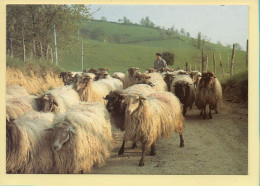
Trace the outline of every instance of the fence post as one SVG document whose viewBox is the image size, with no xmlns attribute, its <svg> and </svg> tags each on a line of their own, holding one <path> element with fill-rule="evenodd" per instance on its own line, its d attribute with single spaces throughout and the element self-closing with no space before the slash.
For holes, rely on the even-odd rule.
<svg viewBox="0 0 260 186">
<path fill-rule="evenodd" d="M 188 62 L 186 62 L 186 71 L 188 71 Z"/>
<path fill-rule="evenodd" d="M 190 63 L 189 68 L 190 73 L 192 71 L 192 67 Z"/>
<path fill-rule="evenodd" d="M 202 71 L 200 72 L 204 71 L 204 57 L 203 59 L 204 53 L 202 48 L 202 64 L 201 69 Z"/>
<path fill-rule="evenodd" d="M 234 75 L 233 74 L 234 58 L 235 56 L 235 44 L 233 44 L 232 56 L 231 60 L 230 71 L 230 76 Z"/>
<path fill-rule="evenodd" d="M 247 40 L 246 53 L 246 67 L 248 67 L 248 40 Z"/>
<path fill-rule="evenodd" d="M 205 71 L 208 71 L 208 54 L 206 57 L 206 67 Z"/>
<path fill-rule="evenodd" d="M 195 60 L 194 69 L 196 72 L 196 62 Z"/>
<path fill-rule="evenodd" d="M 53 55 L 52 48 L 50 48 L 51 52 L 51 62 L 53 62 Z"/>
<path fill-rule="evenodd" d="M 83 71 L 83 61 L 84 63 L 83 58 L 83 53 L 84 55 L 83 50 L 83 40 L 82 42 L 82 48 L 81 46 L 82 50 L 82 57 L 81 55 L 82 59 L 82 73 Z"/>
<path fill-rule="evenodd" d="M 46 59 L 48 62 L 49 52 L 49 44 L 47 46 L 46 55 Z"/>
<path fill-rule="evenodd" d="M 25 63 L 25 49 L 24 36 L 24 31 L 22 31 L 22 36 L 23 50 L 23 60 Z"/>
<path fill-rule="evenodd" d="M 215 53 L 213 53 L 213 66 L 214 70 L 213 68 L 215 75 L 216 73 L 216 60 Z"/>
<path fill-rule="evenodd" d="M 222 70 L 222 75 L 224 78 L 224 68 L 222 63 L 221 54 L 219 53 L 220 62 L 220 66 Z"/>
<path fill-rule="evenodd" d="M 57 47 L 56 37 L 56 33 L 55 24 L 54 27 L 54 40 L 55 54 L 55 60 L 57 66 L 58 64 L 58 60 Z"/>
</svg>

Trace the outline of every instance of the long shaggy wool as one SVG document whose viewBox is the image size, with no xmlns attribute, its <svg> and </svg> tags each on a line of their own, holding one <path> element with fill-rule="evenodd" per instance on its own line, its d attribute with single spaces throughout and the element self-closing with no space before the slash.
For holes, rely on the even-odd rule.
<svg viewBox="0 0 260 186">
<path fill-rule="evenodd" d="M 116 72 L 111 76 L 114 78 L 116 78 L 122 81 L 123 83 L 125 79 L 125 74 L 121 72 Z"/>
<path fill-rule="evenodd" d="M 111 78 L 107 79 L 102 79 L 97 81 L 93 81 L 92 78 L 88 83 L 88 84 L 82 92 L 83 93 L 79 93 L 81 102 L 82 101 L 91 102 L 99 102 L 105 104 L 106 104 L 106 100 L 104 100 L 104 97 L 114 90 L 122 90 L 123 88 L 123 83 L 119 80 L 115 78 Z"/>
<path fill-rule="evenodd" d="M 199 82 L 198 81 L 197 90 L 195 96 L 195 103 L 199 110 L 200 109 L 201 109 L 208 104 L 212 106 L 216 110 L 221 105 L 222 101 L 222 88 L 220 83 L 218 79 L 213 77 L 208 87 L 205 87 L 201 85 L 201 78 Z"/>
<path fill-rule="evenodd" d="M 78 103 L 79 101 L 79 96 L 77 92 L 73 89 L 72 85 L 68 85 L 66 86 L 58 87 L 54 89 L 53 89 L 46 93 L 47 94 L 51 94 L 55 99 L 58 104 L 58 110 L 57 108 L 56 113 L 61 112 L 65 112 L 67 108 L 68 108 L 73 105 Z"/>
<path fill-rule="evenodd" d="M 9 85 L 11 86 L 7 86 L 6 89 L 6 100 L 10 99 L 11 98 L 16 98 L 25 96 L 29 96 L 29 94 L 26 89 L 20 86 L 14 85 Z"/>
<path fill-rule="evenodd" d="M 135 84 L 136 83 L 136 79 L 135 78 L 133 74 L 133 76 L 127 71 L 125 75 L 125 77 L 123 83 L 123 88 L 125 89 Z"/>
<path fill-rule="evenodd" d="M 159 73 L 148 73 L 150 74 L 148 75 L 152 77 L 148 80 L 151 82 L 155 85 L 155 86 L 152 88 L 156 90 L 156 92 L 163 91 L 167 91 L 168 89 L 167 90 L 167 85 L 164 80 L 162 75 Z"/>
<path fill-rule="evenodd" d="M 53 157 L 51 147 L 50 139 L 48 135 L 45 130 L 51 126 L 53 121 L 54 115 L 53 113 L 42 113 L 31 111 L 22 116 L 18 119 L 13 122 L 7 124 L 6 138 L 6 173 L 31 173 L 29 174 L 37 173 L 50 173 L 52 169 L 53 165 Z"/>
<path fill-rule="evenodd" d="M 9 122 L 18 118 L 24 114 L 32 110 L 39 111 L 36 99 L 37 98 L 36 96 L 28 95 L 28 96 L 13 98 L 8 99 L 6 102 L 6 120 Z"/>
<path fill-rule="evenodd" d="M 112 147 L 113 143 L 113 139 L 111 131 L 111 127 L 109 115 L 104 105 L 100 103 L 81 103 L 71 107 L 62 117 L 58 116 L 60 118 L 55 119 L 55 123 L 54 127 L 56 128 L 60 127 L 61 123 L 56 123 L 65 120 L 69 121 L 71 125 L 76 131 L 76 135 L 71 135 L 69 141 L 64 144 L 60 150 L 54 153 L 55 159 L 55 163 L 58 173 L 80 173 L 78 172 L 89 173 L 93 166 L 101 166 L 105 164 L 105 160 L 109 157 Z"/>
<path fill-rule="evenodd" d="M 185 87 L 186 84 L 189 85 L 189 91 L 187 92 L 185 92 L 185 96 L 183 101 L 181 98 L 181 102 L 186 106 L 192 106 L 194 102 L 195 98 L 195 91 L 193 82 L 192 78 L 188 75 L 178 75 L 173 79 L 172 84 L 170 88 L 171 88 L 171 92 L 173 92 L 176 96 L 176 85 L 179 85 Z"/>
<path fill-rule="evenodd" d="M 125 125 L 125 129 L 124 140 L 127 141 L 142 141 L 146 143 L 146 147 L 150 147 L 156 140 L 166 137 L 170 137 L 174 131 L 182 134 L 184 127 L 184 118 L 182 114 L 181 104 L 178 98 L 171 93 L 167 92 L 158 92 L 148 95 L 146 100 L 140 101 L 139 106 L 134 112 L 130 115 L 126 113 Z"/>
</svg>

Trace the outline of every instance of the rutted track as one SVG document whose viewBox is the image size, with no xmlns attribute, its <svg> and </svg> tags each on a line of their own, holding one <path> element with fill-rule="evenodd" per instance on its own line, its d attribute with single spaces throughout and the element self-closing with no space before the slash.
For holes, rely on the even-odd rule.
<svg viewBox="0 0 260 186">
<path fill-rule="evenodd" d="M 207 174 L 212 175 L 216 174 L 221 175 L 236 175 L 247 174 L 248 164 L 248 109 L 239 104 L 224 101 L 220 109 L 219 110 L 220 114 L 213 114 L 213 119 L 209 119 L 203 120 L 199 115 L 199 110 L 194 107 L 192 110 L 188 110 L 186 115 L 184 137 L 185 145 L 184 149 L 179 147 L 179 134 L 173 134 L 172 138 L 160 140 L 157 146 L 157 154 L 153 156 L 146 155 L 144 167 L 139 167 L 138 165 L 141 155 L 140 143 L 138 143 L 138 149 L 131 149 L 131 142 L 126 143 L 125 154 L 120 156 L 116 155 L 121 145 L 123 133 L 116 129 L 113 129 L 114 136 L 116 140 L 116 144 L 111 156 L 107 161 L 105 167 L 96 167 L 93 171 L 94 174 L 162 174 L 185 175 L 192 175 L 196 174 L 201 175 Z"/>
</svg>

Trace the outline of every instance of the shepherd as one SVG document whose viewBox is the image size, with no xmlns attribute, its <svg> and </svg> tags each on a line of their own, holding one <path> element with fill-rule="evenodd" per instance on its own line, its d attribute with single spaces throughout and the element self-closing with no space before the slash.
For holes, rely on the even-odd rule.
<svg viewBox="0 0 260 186">
<path fill-rule="evenodd" d="M 160 70 L 159 69 L 167 67 L 167 65 L 166 61 L 162 58 L 160 53 L 156 53 L 156 60 L 154 62 L 154 67 L 156 70 Z"/>
</svg>

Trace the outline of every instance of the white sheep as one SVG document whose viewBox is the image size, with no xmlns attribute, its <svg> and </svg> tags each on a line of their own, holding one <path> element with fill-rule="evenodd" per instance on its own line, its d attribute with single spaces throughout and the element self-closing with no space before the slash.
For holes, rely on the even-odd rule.
<svg viewBox="0 0 260 186">
<path fill-rule="evenodd" d="M 28 112 L 33 110 L 38 111 L 39 111 L 39 107 L 36 96 L 29 95 L 27 96 L 12 98 L 8 99 L 6 102 L 6 120 L 9 122 L 18 118 Z"/>
<path fill-rule="evenodd" d="M 195 100 L 195 92 L 194 85 L 193 81 L 189 75 L 183 74 L 185 75 L 177 75 L 173 80 L 171 84 L 170 91 L 175 94 L 183 105 L 183 115 L 185 116 L 187 109 L 187 107 L 190 107 L 191 110 L 193 104 Z"/>
<path fill-rule="evenodd" d="M 6 89 L 6 100 L 11 99 L 9 98 L 14 98 L 26 96 L 29 96 L 29 94 L 26 89 L 20 86 L 14 85 L 9 85 L 11 86 L 7 86 Z"/>
<path fill-rule="evenodd" d="M 125 74 L 121 72 L 116 72 L 111 76 L 114 78 L 116 78 L 122 81 L 123 83 L 125 80 Z"/>
<path fill-rule="evenodd" d="M 64 113 L 57 115 L 54 122 L 55 123 L 53 127 L 47 130 L 51 130 L 52 140 L 52 148 L 54 153 L 54 157 L 56 168 L 57 173 L 89 173 L 93 166 L 100 166 L 104 165 L 107 157 L 109 157 L 114 141 L 112 136 L 111 129 L 109 114 L 106 109 L 104 105 L 100 103 L 90 103 L 82 102 L 78 104 L 71 107 Z"/>
<path fill-rule="evenodd" d="M 160 91 L 167 91 L 167 85 L 164 80 L 162 75 L 159 73 L 149 73 L 149 76 L 152 77 L 148 80 L 155 86 L 153 87 L 157 92 Z"/>
<path fill-rule="evenodd" d="M 7 123 L 6 128 L 7 128 L 6 135 L 6 173 L 28 173 L 32 174 L 35 173 L 51 173 L 53 166 L 53 160 L 50 137 L 49 136 L 45 129 L 50 128 L 53 122 L 54 117 L 54 113 L 41 113 L 34 111 L 32 111 L 27 113 L 11 123 Z"/>
<path fill-rule="evenodd" d="M 123 83 L 119 80 L 115 78 L 103 79 L 97 81 L 93 81 L 93 77 L 92 79 L 88 74 L 84 74 L 76 79 L 74 83 L 74 87 L 75 89 L 78 93 L 81 101 L 92 102 L 102 102 L 100 103 L 106 104 L 106 102 L 103 98 L 111 92 L 111 91 L 116 90 L 122 90 L 123 88 Z"/>
<path fill-rule="evenodd" d="M 214 74 L 215 73 L 209 72 L 203 72 L 201 78 L 198 78 L 196 94 L 195 95 L 195 103 L 196 105 L 201 111 L 200 115 L 203 115 L 203 119 L 206 119 L 206 106 L 209 105 L 209 118 L 212 119 L 211 109 L 215 110 L 216 113 L 218 113 L 218 108 L 221 104 L 222 100 L 222 89 L 221 85 L 219 81 Z"/>
<path fill-rule="evenodd" d="M 58 87 L 51 90 L 46 93 L 37 100 L 39 104 L 40 108 L 39 107 L 40 111 L 47 112 L 54 112 L 56 113 L 61 112 L 65 112 L 67 108 L 79 102 L 79 96 L 77 92 L 73 89 L 73 85 L 68 85 L 66 86 Z"/>
<path fill-rule="evenodd" d="M 123 83 L 124 89 L 129 87 L 136 83 L 136 77 L 135 77 L 139 72 L 140 74 L 140 69 L 135 67 L 132 67 L 128 69 L 125 75 L 125 77 Z"/>
<path fill-rule="evenodd" d="M 125 115 L 126 107 L 124 97 L 125 95 L 134 93 L 141 94 L 144 96 L 146 96 L 150 94 L 155 92 L 155 91 L 151 86 L 144 84 L 135 84 L 137 85 L 133 85 L 122 91 L 118 91 L 118 90 L 110 92 L 111 93 L 104 98 L 108 101 L 108 102 L 106 107 L 110 114 L 112 123 L 116 126 L 115 127 L 123 131 L 124 131 L 125 128 L 124 123 L 125 119 Z M 118 153 L 120 155 L 124 153 L 124 151 L 125 141 L 123 141 L 122 145 Z M 136 143 L 135 142 L 132 144 L 132 148 L 134 148 L 136 147 Z"/>
<path fill-rule="evenodd" d="M 151 146 L 151 155 L 155 155 L 156 151 L 156 144 L 159 139 L 166 137 L 170 137 L 174 131 L 179 133 L 180 137 L 180 147 L 184 147 L 184 141 L 182 135 L 184 128 L 184 118 L 182 114 L 182 110 L 180 101 L 176 96 L 169 92 L 159 92 L 148 95 L 150 96 L 144 96 L 137 94 L 130 94 L 125 97 L 126 101 L 125 128 L 124 140 L 136 142 L 141 141 L 142 145 L 142 156 L 138 166 L 144 166 L 144 154 L 146 149 Z"/>
</svg>

